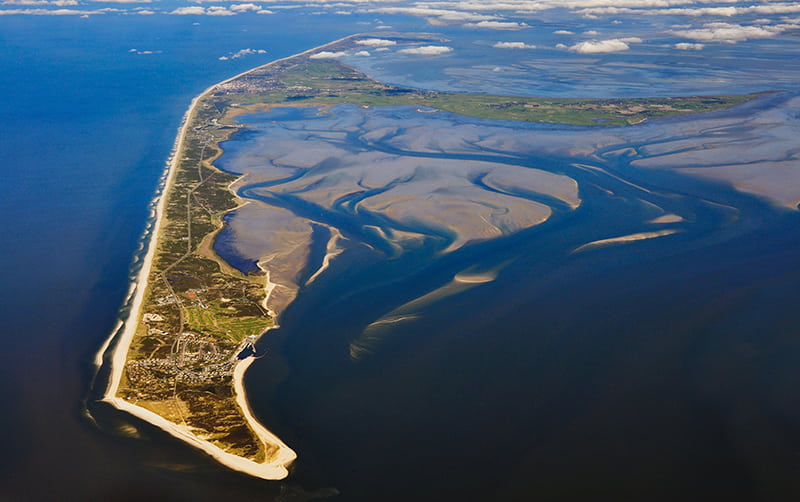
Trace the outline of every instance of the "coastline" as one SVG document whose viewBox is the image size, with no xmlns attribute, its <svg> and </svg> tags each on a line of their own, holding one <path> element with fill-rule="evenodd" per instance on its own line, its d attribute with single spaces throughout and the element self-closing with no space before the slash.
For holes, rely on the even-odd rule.
<svg viewBox="0 0 800 502">
<path fill-rule="evenodd" d="M 129 413 L 153 425 L 203 451 L 227 467 L 262 479 L 279 480 L 288 476 L 288 468 L 297 457 L 296 453 L 255 418 L 249 406 L 242 377 L 255 358 L 249 357 L 236 364 L 232 377 L 236 401 L 248 425 L 263 444 L 276 447 L 277 451 L 271 460 L 260 463 L 227 452 L 215 445 L 194 435 L 187 426 L 182 427 L 151 411 L 116 397 L 129 350 L 137 329 L 137 325 L 148 286 L 148 280 L 161 231 L 167 197 L 172 188 L 183 150 L 186 135 L 193 122 L 197 106 L 202 99 L 216 88 L 251 73 L 296 57 L 319 51 L 362 34 L 354 34 L 296 54 L 268 62 L 212 85 L 194 98 L 184 115 L 171 154 L 167 163 L 162 190 L 156 196 L 154 225 L 139 273 L 133 281 L 129 295 L 134 295 L 128 317 L 116 325 L 95 356 L 95 364 L 99 367 L 110 349 L 111 372 L 108 385 L 101 401 L 106 402 L 118 409 Z M 266 295 L 264 301 L 265 309 L 274 284 L 269 281 L 269 270 L 264 270 L 267 274 Z M 268 309 L 269 313 L 275 321 L 280 313 Z M 276 323 L 259 336 L 264 336 L 269 330 L 279 327 Z"/>
<path fill-rule="evenodd" d="M 129 314 L 118 323 L 95 357 L 95 364 L 101 363 L 108 357 L 111 368 L 109 381 L 102 400 L 151 424 L 203 451 L 227 467 L 260 478 L 274 480 L 285 478 L 297 454 L 257 420 L 250 409 L 243 381 L 244 374 L 255 358 L 249 357 L 237 362 L 233 368 L 232 379 L 235 402 L 246 424 L 261 443 L 276 448 L 270 459 L 260 463 L 231 453 L 195 435 L 189 426 L 177 424 L 148 409 L 117 397 L 130 349 L 136 335 L 149 287 L 148 282 L 164 225 L 167 200 L 174 188 L 176 175 L 179 171 L 190 132 L 197 122 L 198 105 L 219 87 L 247 75 L 298 57 L 319 52 L 364 34 L 354 34 L 302 52 L 266 63 L 212 85 L 194 98 L 184 115 L 162 180 L 162 189 L 153 200 L 155 211 L 153 225 L 139 272 L 132 282 L 128 299 L 132 298 Z M 258 266 L 265 272 L 266 278 L 263 305 L 276 324 L 259 334 L 259 338 L 278 326 L 277 320 L 281 312 L 276 312 L 269 308 L 269 301 L 277 284 L 270 281 L 270 270 L 259 261 Z M 330 238 L 321 267 L 307 280 L 306 285 L 314 281 L 328 266 L 331 259 L 341 252 L 336 245 L 342 236 L 336 231 Z M 466 287 L 491 281 L 494 277 L 479 274 L 475 275 L 464 274 L 455 277 L 456 287 Z M 229 125 L 234 113 L 225 116 L 222 121 Z M 463 243 L 456 241 L 447 251 L 460 247 Z M 592 245 L 600 245 L 600 241 L 577 248 L 575 252 Z M 215 234 L 209 234 L 209 246 Z M 614 239 L 608 239 L 601 243 L 611 243 Z"/>
<path fill-rule="evenodd" d="M 217 87 L 251 73 L 291 58 L 313 52 L 355 36 L 351 35 L 325 45 L 255 67 L 209 87 L 193 99 L 182 120 L 175 143 L 166 167 L 166 178 L 162 190 L 157 196 L 154 225 L 140 270 L 132 285 L 133 301 L 121 333 L 118 323 L 95 355 L 95 362 L 98 366 L 103 361 L 108 349 L 112 350 L 110 359 L 111 371 L 108 385 L 101 401 L 106 402 L 118 409 L 129 413 L 153 425 L 199 449 L 229 468 L 263 479 L 278 480 L 288 476 L 288 467 L 297 457 L 296 453 L 265 427 L 254 417 L 248 403 L 243 383 L 243 375 L 254 359 L 250 357 L 241 361 L 235 366 L 232 379 L 237 402 L 249 426 L 263 443 L 279 448 L 271 461 L 259 463 L 226 452 L 212 443 L 197 437 L 187 428 L 173 423 L 153 412 L 117 397 L 117 393 L 129 350 L 137 329 L 137 322 L 140 315 L 164 216 L 167 195 L 172 187 L 183 149 L 187 131 L 191 126 L 199 101 Z M 276 324 L 259 336 L 278 326 Z"/>
</svg>

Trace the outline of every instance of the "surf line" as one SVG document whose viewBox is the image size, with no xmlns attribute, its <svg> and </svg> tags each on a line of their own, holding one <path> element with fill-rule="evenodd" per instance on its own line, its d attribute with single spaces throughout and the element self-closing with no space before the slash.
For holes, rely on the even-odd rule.
<svg viewBox="0 0 800 502">
<path fill-rule="evenodd" d="M 166 166 L 165 182 L 156 195 L 155 226 L 150 234 L 146 252 L 138 274 L 132 284 L 135 291 L 127 317 L 123 320 L 124 326 L 121 331 L 117 325 L 99 350 L 94 361 L 99 365 L 108 359 L 111 369 L 108 385 L 101 400 L 117 408 L 158 427 L 173 436 L 203 451 L 227 467 L 260 478 L 274 480 L 282 479 L 289 475 L 288 468 L 297 457 L 296 453 L 273 433 L 256 420 L 249 406 L 243 383 L 243 375 L 252 362 L 252 358 L 247 358 L 236 364 L 232 376 L 236 400 L 246 421 L 261 442 L 278 448 L 268 461 L 260 463 L 227 452 L 210 442 L 195 436 L 188 427 L 178 425 L 151 411 L 126 401 L 117 396 L 128 353 L 136 331 L 147 288 L 147 280 L 151 270 L 164 217 L 167 195 L 172 187 L 183 153 L 187 134 L 195 119 L 198 103 L 218 87 L 252 73 L 296 57 L 319 51 L 360 35 L 355 34 L 288 57 L 279 59 L 244 72 L 211 86 L 194 98 L 183 117 L 175 143 Z M 261 336 L 278 326 L 274 325 L 266 330 Z"/>
</svg>

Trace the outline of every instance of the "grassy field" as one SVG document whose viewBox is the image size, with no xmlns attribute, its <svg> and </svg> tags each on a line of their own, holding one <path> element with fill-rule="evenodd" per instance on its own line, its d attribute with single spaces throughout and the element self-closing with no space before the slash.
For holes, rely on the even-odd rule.
<svg viewBox="0 0 800 502">
<path fill-rule="evenodd" d="M 225 335 L 234 341 L 238 342 L 249 336 L 258 336 L 274 323 L 271 318 L 264 316 L 244 316 L 233 306 L 228 307 L 218 302 L 213 302 L 206 308 L 195 306 L 184 308 L 185 320 L 190 330 L 198 332 L 218 335 Z"/>
<path fill-rule="evenodd" d="M 315 60 L 299 57 L 296 63 L 280 66 L 270 73 L 246 77 L 253 84 L 268 79 L 271 83 L 268 89 L 218 97 L 220 108 L 234 102 L 238 105 L 279 104 L 286 106 L 299 105 L 316 105 L 329 106 L 346 103 L 361 106 L 379 106 L 402 105 L 432 108 L 478 118 L 591 126 L 621 126 L 635 124 L 650 119 L 723 109 L 740 104 L 752 99 L 753 95 L 734 95 L 617 99 L 545 98 L 459 93 L 432 92 L 401 88 L 378 82 L 352 68 L 334 60 Z"/>
</svg>

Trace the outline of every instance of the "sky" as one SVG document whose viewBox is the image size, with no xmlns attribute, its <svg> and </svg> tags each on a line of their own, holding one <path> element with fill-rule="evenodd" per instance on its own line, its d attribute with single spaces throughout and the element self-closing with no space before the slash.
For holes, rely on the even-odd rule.
<svg viewBox="0 0 800 502">
<path fill-rule="evenodd" d="M 620 25 L 617 33 L 560 29 L 552 32 L 563 37 L 553 48 L 583 54 L 622 52 L 650 42 L 654 38 L 661 40 L 669 38 L 674 49 L 680 51 L 701 51 L 711 44 L 734 44 L 746 41 L 798 35 L 800 31 L 800 2 L 763 0 L 759 2 L 734 0 L 461 0 L 425 1 L 367 0 L 288 0 L 278 1 L 196 0 L 0 0 L 0 16 L 187 16 L 194 18 L 209 16 L 308 16 L 317 14 L 387 16 L 401 15 L 421 18 L 431 26 L 460 26 L 488 32 L 542 30 L 537 22 L 548 18 L 574 21 L 582 27 L 593 21 Z M 511 50 L 534 49 L 535 45 L 520 41 L 507 41 L 497 47 Z M 223 56 L 229 59 L 247 56 L 250 52 Z M 442 49 L 433 49 L 430 54 L 441 54 Z"/>
</svg>

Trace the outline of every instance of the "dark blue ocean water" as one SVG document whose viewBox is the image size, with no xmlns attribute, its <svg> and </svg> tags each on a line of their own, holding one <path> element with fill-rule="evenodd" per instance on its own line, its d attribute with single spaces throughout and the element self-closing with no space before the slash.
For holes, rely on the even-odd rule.
<svg viewBox="0 0 800 502">
<path fill-rule="evenodd" d="M 549 222 L 524 232 L 442 256 L 434 242 L 391 258 L 353 245 L 284 314 L 281 328 L 261 343 L 273 356 L 255 361 L 246 378 L 255 410 L 301 453 L 293 479 L 320 487 L 335 486 L 351 500 L 530 500 L 533 494 L 547 500 L 761 500 L 767 490 L 789 499 L 799 487 L 791 472 L 798 464 L 785 458 L 800 445 L 800 401 L 791 390 L 800 378 L 794 364 L 800 348 L 796 334 L 800 243 L 798 213 L 779 209 L 723 185 L 696 180 L 672 172 L 636 169 L 633 154 L 563 157 L 536 152 L 521 161 L 485 149 L 472 154 L 411 152 L 417 157 L 508 162 L 566 174 L 579 182 L 583 204 L 577 211 L 557 210 Z M 467 267 L 500 271 L 497 280 L 413 312 L 419 318 L 382 329 L 367 356 L 351 359 L 350 345 L 369 325 L 388 312 L 443 285 Z M 607 235 L 622 235 L 648 228 L 652 206 L 642 205 L 640 197 L 687 217 L 680 234 L 639 244 L 572 254 L 578 245 Z M 312 220 L 334 225 L 354 242 L 371 242 L 353 212 L 322 209 L 292 197 L 272 198 L 256 183 L 241 187 L 240 195 L 284 207 Z M 368 112 L 342 107 L 333 109 L 330 123 L 369 123 L 376 128 L 405 124 L 412 129 L 424 121 L 413 109 L 395 108 Z M 236 172 L 237 158 L 250 165 L 275 116 L 251 117 L 253 129 L 228 141 L 220 164 Z M 391 146 L 391 140 L 363 143 L 353 134 L 348 148 L 370 148 L 393 154 L 409 154 Z M 580 161 L 595 163 L 624 181 L 571 166 Z M 768 97 L 750 105 L 751 111 L 777 106 L 786 98 Z M 650 134 L 614 149 L 646 150 Z M 549 126 L 526 126 L 531 136 L 560 128 Z M 753 463 L 764 463 L 762 478 L 754 478 Z M 283 362 L 290 373 L 276 390 Z M 478 121 L 453 117 L 453 125 Z"/>
<path fill-rule="evenodd" d="M 3 453 L 0 457 L 0 500 L 131 500 L 142 497 L 161 501 L 237 493 L 230 483 L 247 485 L 248 479 L 230 474 L 157 432 L 145 442 L 126 439 L 94 427 L 81 413 L 81 402 L 88 392 L 94 354 L 113 327 L 129 285 L 129 269 L 134 254 L 141 251 L 141 236 L 150 217 L 149 208 L 182 117 L 192 98 L 208 86 L 256 65 L 350 34 L 354 28 L 319 20 L 313 34 L 286 29 L 284 21 L 264 15 L 239 20 L 174 16 L 140 16 L 91 18 L 3 16 L 0 20 L 0 160 L 0 212 L 3 216 L 3 238 L 0 247 L 0 339 L 0 388 Z M 213 483 L 175 473 L 185 464 L 192 466 L 199 460 L 202 469 L 223 475 Z M 226 61 L 217 58 L 245 48 L 265 49 L 270 53 Z M 161 53 L 148 55 L 131 53 L 131 49 Z"/>
<path fill-rule="evenodd" d="M 149 209 L 182 116 L 192 97 L 213 83 L 255 66 L 376 25 L 374 16 L 307 16 L 300 20 L 314 29 L 298 29 L 298 18 L 251 15 L 228 18 L 168 16 L 40 17 L 0 16 L 0 212 L 4 223 L 0 254 L 0 435 L 0 500 L 279 500 L 279 496 L 335 486 L 346 500 L 648 500 L 797 500 L 799 426 L 797 311 L 800 252 L 796 218 L 729 190 L 714 195 L 744 210 L 751 229 L 722 242 L 671 253 L 655 245 L 644 255 L 624 251 L 559 265 L 560 240 L 547 228 L 462 253 L 430 269 L 418 267 L 426 252 L 387 264 L 369 253 L 350 254 L 337 265 L 335 280 L 320 280 L 285 314 L 284 327 L 273 339 L 276 356 L 253 365 L 247 381 L 257 413 L 302 455 L 289 483 L 268 483 L 230 472 L 150 426 L 110 410 L 95 409 L 100 428 L 82 413 L 93 375 L 92 357 L 114 326 L 129 287 L 130 268 L 150 216 Z M 352 365 L 342 355 L 349 337 L 390 307 L 443 282 L 464 263 L 493 262 L 516 259 L 494 283 L 464 294 L 405 330 L 365 365 Z M 720 89 L 704 82 L 702 91 L 783 87 L 797 68 L 784 64 L 786 78 L 763 80 L 758 71 L 733 68 L 738 55 L 774 54 L 766 40 L 759 48 L 718 47 L 718 61 L 696 59 L 696 66 L 681 71 L 684 86 L 699 69 L 731 73 Z M 371 67 L 402 82 L 495 90 L 518 86 L 518 80 L 479 81 L 466 56 L 459 71 L 401 62 Z M 603 93 L 611 86 L 610 73 L 602 73 L 606 88 L 591 74 L 581 84 L 567 79 L 586 68 L 552 65 L 548 93 Z M 454 42 L 466 48 L 523 35 L 499 34 Z M 430 30 L 422 21 L 382 16 L 398 29 Z M 245 48 L 267 49 L 270 53 L 225 61 L 217 59 Z M 416 272 L 399 282 L 373 286 L 376 278 L 399 276 L 405 267 Z M 583 222 L 603 221 L 601 204 L 582 213 Z M 683 191 L 713 189 L 701 182 L 686 182 Z M 657 79 L 660 73 L 643 71 L 639 77 Z"/>
</svg>

